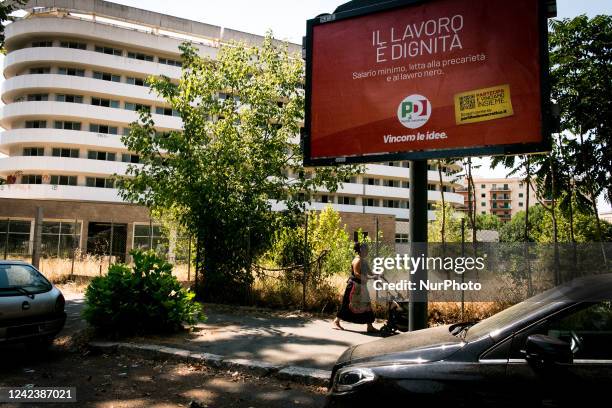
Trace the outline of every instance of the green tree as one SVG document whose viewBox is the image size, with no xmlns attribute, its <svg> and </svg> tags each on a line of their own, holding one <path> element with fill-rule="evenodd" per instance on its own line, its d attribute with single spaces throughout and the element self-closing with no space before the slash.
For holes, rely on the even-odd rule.
<svg viewBox="0 0 612 408">
<path fill-rule="evenodd" d="M 527 219 L 527 214 L 525 211 L 521 211 L 512 216 L 511 220 L 505 223 L 500 230 L 500 242 L 512 243 L 521 242 L 525 242 L 525 237 L 524 232 Z M 546 210 L 545 211 L 541 205 L 534 205 L 529 211 L 530 232 L 528 242 L 537 242 L 541 233 L 542 223 Z"/>
<path fill-rule="evenodd" d="M 612 148 L 610 144 L 612 140 L 612 80 L 612 17 L 608 15 L 600 15 L 589 19 L 585 14 L 572 19 L 550 20 L 550 49 L 552 98 L 560 106 L 562 141 L 567 155 L 573 165 L 573 180 L 576 190 L 589 200 L 592 213 L 596 220 L 596 226 L 599 242 L 603 240 L 602 225 L 598 215 L 597 198 L 604 192 L 608 201 L 612 203 Z M 569 204 L 575 200 L 570 195 Z M 605 252 L 602 244 L 602 250 L 605 261 Z"/>
<path fill-rule="evenodd" d="M 11 15 L 14 11 L 19 10 L 22 6 L 26 4 L 27 0 L 6 0 L 1 2 L 0 3 L 0 49 L 4 54 L 5 50 L 4 48 L 5 42 L 5 36 L 4 31 L 5 23 L 8 22 L 14 21 L 14 19 Z"/>
<path fill-rule="evenodd" d="M 197 240 L 196 269 L 202 278 L 198 288 L 211 301 L 244 301 L 253 279 L 250 268 L 252 260 L 267 249 L 280 215 L 271 209 L 271 202 L 284 202 L 291 213 L 300 212 L 312 191 L 322 187 L 333 193 L 345 179 L 359 171 L 361 167 L 345 166 L 307 171 L 302 167 L 302 151 L 296 139 L 304 118 L 303 65 L 299 55 L 290 55 L 286 46 L 278 46 L 269 33 L 260 46 L 250 46 L 240 43 L 221 46 L 216 59 L 202 58 L 190 44 L 181 45 L 183 67 L 180 80 L 176 83 L 165 77 L 149 77 L 151 89 L 165 100 L 183 119 L 183 131 L 157 132 L 150 112 L 140 112 L 140 122 L 132 124 L 130 133 L 122 138 L 126 147 L 140 156 L 141 165 L 129 167 L 128 176 L 120 181 L 122 198 L 157 209 L 175 209 L 180 221 Z"/>
<path fill-rule="evenodd" d="M 451 204 L 448 204 L 444 207 L 437 203 L 435 205 L 435 220 L 430 222 L 428 226 L 428 241 L 432 243 L 442 243 L 441 231 L 444 230 L 445 234 L 445 243 L 452 243 L 461 242 L 461 218 L 454 209 Z M 444 222 L 444 228 L 442 228 L 442 223 Z"/>
<path fill-rule="evenodd" d="M 504 223 L 500 219 L 500 218 L 493 214 L 478 214 L 476 217 L 476 226 L 478 230 L 492 230 L 499 231 L 503 227 Z"/>
</svg>

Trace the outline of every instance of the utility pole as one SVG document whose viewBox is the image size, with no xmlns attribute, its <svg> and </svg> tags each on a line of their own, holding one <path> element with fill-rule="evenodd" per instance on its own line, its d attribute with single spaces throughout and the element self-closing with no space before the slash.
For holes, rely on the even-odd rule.
<svg viewBox="0 0 612 408">
<path fill-rule="evenodd" d="M 39 268 L 40 263 L 42 240 L 43 207 L 36 207 L 36 213 L 34 231 L 34 237 L 32 257 L 32 264 L 35 268 Z"/>
</svg>

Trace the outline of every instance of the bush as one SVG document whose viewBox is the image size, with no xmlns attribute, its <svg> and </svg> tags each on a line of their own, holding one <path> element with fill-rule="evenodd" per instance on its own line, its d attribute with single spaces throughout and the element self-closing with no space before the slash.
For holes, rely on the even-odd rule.
<svg viewBox="0 0 612 408">
<path fill-rule="evenodd" d="M 179 282 L 172 274 L 172 265 L 159 257 L 152 251 L 132 251 L 134 265 L 133 269 L 123 264 L 112 264 L 106 276 L 93 278 L 85 293 L 86 304 L 83 314 L 85 319 L 96 329 L 106 334 L 117 335 L 169 332 L 180 330 L 183 323 L 193 324 L 204 317 L 200 305 L 193 302 L 194 294 L 182 288 Z"/>
</svg>

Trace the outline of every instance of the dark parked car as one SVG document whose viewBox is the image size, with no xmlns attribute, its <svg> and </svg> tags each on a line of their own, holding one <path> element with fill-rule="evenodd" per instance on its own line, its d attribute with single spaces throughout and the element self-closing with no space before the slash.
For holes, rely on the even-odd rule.
<svg viewBox="0 0 612 408">
<path fill-rule="evenodd" d="M 478 323 L 465 323 L 426 329 L 352 347 L 345 351 L 333 368 L 332 382 L 327 401 L 327 407 L 374 407 L 383 402 L 392 406 L 442 406 L 446 407 L 475 406 L 510 407 L 543 406 L 603 406 L 608 404 L 612 381 L 612 273 L 575 280 L 529 299 Z M 421 402 L 428 405 L 413 405 Z"/>
<path fill-rule="evenodd" d="M 23 343 L 43 347 L 50 344 L 53 339 L 61 330 L 65 324 L 66 314 L 64 310 L 65 302 L 64 298 L 60 291 L 55 287 L 37 270 L 33 266 L 23 262 L 13 261 L 0 261 L 0 345 L 8 343 Z"/>
</svg>

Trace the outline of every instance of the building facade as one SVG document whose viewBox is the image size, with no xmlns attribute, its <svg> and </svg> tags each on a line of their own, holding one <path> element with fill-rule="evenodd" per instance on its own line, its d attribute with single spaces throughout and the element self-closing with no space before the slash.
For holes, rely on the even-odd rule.
<svg viewBox="0 0 612 408">
<path fill-rule="evenodd" d="M 464 180 L 462 188 L 457 190 L 463 197 L 463 211 L 467 211 L 470 205 L 475 203 L 475 210 L 476 214 L 490 214 L 498 216 L 502 221 L 507 222 L 518 212 L 523 211 L 527 208 L 527 193 L 526 184 L 520 178 L 474 178 L 475 193 L 473 198 L 470 201 L 467 189 L 467 180 Z M 535 192 L 532 185 L 529 189 L 529 208 L 539 203 Z"/>
<path fill-rule="evenodd" d="M 127 150 L 120 140 L 132 121 L 138 120 L 137 109 L 150 109 L 158 131 L 180 130 L 183 122 L 164 100 L 149 92 L 144 79 L 151 75 L 162 75 L 178 80 L 182 71 L 178 46 L 186 40 L 193 42 L 201 55 L 214 58 L 221 44 L 234 40 L 260 44 L 262 37 L 229 29 L 99 0 L 40 0 L 28 2 L 26 15 L 5 28 L 7 54 L 4 60 L 1 96 L 3 103 L 0 113 L 0 153 L 7 156 L 0 159 L 0 217 L 0 251 L 25 252 L 30 251 L 36 207 L 43 208 L 43 241 L 50 249 L 50 256 L 76 246 L 83 252 L 96 252 L 99 242 L 113 235 L 112 253 L 124 257 L 131 248 L 153 242 L 151 223 L 148 209 L 123 202 L 119 196 L 111 175 L 124 175 L 129 165 L 138 163 L 138 156 Z M 407 241 L 408 199 L 408 162 L 368 165 L 366 174 L 350 180 L 334 195 L 321 190 L 314 197 L 313 210 L 332 205 L 341 213 L 351 235 L 360 228 L 373 236 L 377 224 L 387 241 Z M 440 190 L 445 189 L 447 201 L 459 206 L 464 203 L 463 196 L 453 192 L 458 185 L 446 174 L 441 185 L 433 164 L 429 173 L 429 205 L 440 199 Z M 290 44 L 290 51 L 300 52 L 300 45 Z"/>
</svg>

